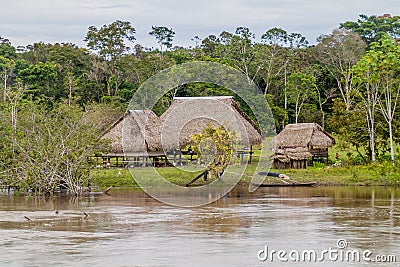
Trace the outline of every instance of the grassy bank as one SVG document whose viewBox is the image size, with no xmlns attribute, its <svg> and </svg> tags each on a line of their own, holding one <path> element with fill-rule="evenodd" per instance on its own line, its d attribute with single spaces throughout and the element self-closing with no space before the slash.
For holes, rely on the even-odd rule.
<svg viewBox="0 0 400 267">
<path fill-rule="evenodd" d="M 336 145 L 330 151 L 329 163 L 328 166 L 318 163 L 305 169 L 269 170 L 271 171 L 285 174 L 291 177 L 292 181 L 303 182 L 316 182 L 320 185 L 346 185 L 369 186 L 400 186 L 400 164 L 394 166 L 388 161 L 384 161 L 380 163 L 364 164 L 357 162 L 357 152 L 352 148 L 346 148 Z M 104 188 L 109 186 L 122 187 L 138 187 L 128 169 L 95 169 L 91 171 L 92 183 Z M 184 186 L 200 173 L 193 166 L 180 169 L 173 167 L 156 168 L 159 174 L 171 182 L 178 185 Z M 241 180 L 242 183 L 249 184 L 255 172 L 257 163 L 260 159 L 260 150 L 255 148 L 253 158 L 253 163 L 248 165 L 244 175 Z M 135 169 L 135 173 L 148 180 L 148 184 L 153 184 L 152 177 L 154 172 L 149 168 Z M 343 166 L 339 167 L 332 167 L 332 163 L 336 161 L 335 154 L 338 153 Z M 276 178 L 266 178 L 264 183 L 275 183 L 279 182 Z M 201 178 L 193 185 L 201 185 L 205 183 Z"/>
<path fill-rule="evenodd" d="M 294 170 L 296 169 L 281 171 L 285 174 L 299 181 L 315 181 L 322 185 L 360 185 L 399 186 L 400 184 L 400 173 L 397 167 L 392 167 L 387 164 L 371 164 L 369 165 L 339 167 L 310 167 L 307 169 Z"/>
<path fill-rule="evenodd" d="M 137 183 L 136 183 L 128 169 L 96 169 L 91 171 L 91 180 L 93 184 L 99 186 L 103 188 L 110 186 L 121 187 L 138 187 Z M 184 186 L 185 185 L 200 173 L 192 169 L 188 171 L 184 171 L 180 169 L 172 167 L 165 167 L 161 168 L 156 168 L 157 172 L 163 177 L 169 181 L 175 184 Z M 151 185 L 155 181 L 153 168 L 135 168 L 135 174 L 139 175 L 144 178 L 148 180 L 148 184 Z M 195 184 L 200 185 L 202 180 L 198 179 L 200 180 Z"/>
<path fill-rule="evenodd" d="M 282 173 L 288 175 L 293 181 L 302 182 L 316 182 L 320 185 L 357 185 L 370 186 L 374 185 L 385 186 L 400 186 L 400 174 L 399 167 L 393 166 L 389 163 L 375 164 L 357 166 L 335 167 L 310 167 L 306 169 L 270 170 L 270 171 Z M 91 171 L 91 177 L 92 183 L 103 188 L 110 186 L 119 187 L 138 187 L 128 169 L 97 169 Z M 192 169 L 189 171 L 172 167 L 166 167 L 164 168 L 158 168 L 157 172 L 171 182 L 183 186 L 199 174 L 201 172 L 196 172 Z M 244 176 L 242 177 L 241 182 L 246 184 L 250 183 L 255 170 L 256 164 L 250 164 L 247 168 Z M 152 184 L 153 171 L 149 168 L 136 169 L 136 173 L 142 177 L 149 180 L 149 184 Z M 274 183 L 278 182 L 275 178 L 267 178 L 265 183 Z M 200 178 L 195 185 L 200 185 L 206 183 Z"/>
</svg>

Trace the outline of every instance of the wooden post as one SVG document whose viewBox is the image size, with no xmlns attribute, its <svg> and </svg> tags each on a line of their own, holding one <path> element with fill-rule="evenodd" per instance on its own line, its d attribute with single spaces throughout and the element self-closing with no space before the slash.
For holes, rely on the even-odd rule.
<svg viewBox="0 0 400 267">
<path fill-rule="evenodd" d="M 176 151 L 174 148 L 173 153 L 173 164 L 176 165 L 177 164 L 176 159 Z"/>
</svg>

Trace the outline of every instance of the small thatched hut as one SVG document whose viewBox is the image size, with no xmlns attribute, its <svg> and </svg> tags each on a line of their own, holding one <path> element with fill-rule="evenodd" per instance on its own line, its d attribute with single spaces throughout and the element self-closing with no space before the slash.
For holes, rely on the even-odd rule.
<svg viewBox="0 0 400 267">
<path fill-rule="evenodd" d="M 278 169 L 295 168 L 306 168 L 308 164 L 309 160 L 314 160 L 319 159 L 325 162 L 328 162 L 328 148 L 333 146 L 335 143 L 335 139 L 325 131 L 316 123 L 299 123 L 297 124 L 290 124 L 285 127 L 282 132 L 281 132 L 271 140 L 271 146 L 274 150 L 273 161 L 273 167 Z"/>
<path fill-rule="evenodd" d="M 157 129 L 159 124 L 159 117 L 150 110 L 129 110 L 120 118 L 102 135 L 101 139 L 107 139 L 111 140 L 111 150 L 110 152 L 118 154 L 137 154 L 146 151 L 157 151 L 159 147 L 159 141 Z"/>
<path fill-rule="evenodd" d="M 101 139 L 111 140 L 111 150 L 106 154 L 102 155 L 103 164 L 107 166 L 113 165 L 119 167 L 128 165 L 128 163 L 137 166 L 143 166 L 149 164 L 148 159 L 151 158 L 154 160 L 164 159 L 167 165 L 164 153 L 160 152 L 160 139 L 158 129 L 160 121 L 158 116 L 150 110 L 129 110 L 121 117 L 102 134 Z M 115 159 L 112 163 L 111 159 Z"/>
</svg>

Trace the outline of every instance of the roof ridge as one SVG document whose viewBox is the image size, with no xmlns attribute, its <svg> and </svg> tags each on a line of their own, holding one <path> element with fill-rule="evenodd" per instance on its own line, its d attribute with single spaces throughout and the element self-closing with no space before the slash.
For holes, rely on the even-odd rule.
<svg viewBox="0 0 400 267">
<path fill-rule="evenodd" d="M 198 96 L 196 97 L 174 97 L 173 100 L 187 100 L 204 99 L 233 99 L 233 96 Z"/>
</svg>

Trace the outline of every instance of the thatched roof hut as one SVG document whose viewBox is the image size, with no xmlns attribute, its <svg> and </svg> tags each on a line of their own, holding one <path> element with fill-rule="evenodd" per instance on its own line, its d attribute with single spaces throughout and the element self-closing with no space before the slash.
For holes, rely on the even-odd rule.
<svg viewBox="0 0 400 267">
<path fill-rule="evenodd" d="M 150 110 L 129 110 L 121 117 L 102 135 L 101 139 L 107 139 L 111 140 L 111 153 L 121 154 L 124 153 L 140 153 L 144 151 L 157 151 L 160 146 L 160 138 L 157 130 L 160 122 L 159 117 Z"/>
<path fill-rule="evenodd" d="M 203 129 L 210 124 L 211 126 L 223 125 L 229 129 L 233 129 L 237 131 L 244 140 L 243 145 L 249 145 L 260 144 L 262 140 L 261 131 L 256 125 L 238 106 L 231 96 L 225 96 L 221 97 L 176 97 L 166 112 L 159 117 L 150 110 L 129 110 L 102 135 L 101 139 L 111 139 L 111 149 L 110 153 L 119 154 L 136 154 L 146 152 L 160 152 L 183 148 L 190 144 L 192 134 L 202 133 Z"/>
<path fill-rule="evenodd" d="M 241 137 L 245 146 L 260 144 L 262 140 L 261 129 L 251 120 L 247 114 L 242 111 L 234 100 L 232 96 L 216 96 L 214 97 L 175 97 L 171 105 L 166 112 L 160 116 L 161 124 L 160 132 L 162 135 L 162 140 L 164 147 L 171 148 L 175 148 L 178 146 L 182 148 L 190 144 L 192 135 L 202 133 L 203 129 L 209 125 L 213 126 L 222 125 L 229 130 L 235 130 Z M 179 133 L 179 139 L 175 136 Z M 164 134 L 166 133 L 176 133 L 174 134 Z"/>
<path fill-rule="evenodd" d="M 273 142 L 277 148 L 294 148 L 301 147 L 305 148 L 318 147 L 332 147 L 335 143 L 335 139 L 329 134 L 325 131 L 316 123 L 300 123 L 296 124 L 288 124 L 278 135 L 274 137 Z"/>
<path fill-rule="evenodd" d="M 328 158 L 328 147 L 332 147 L 335 143 L 335 139 L 325 131 L 316 123 L 301 123 L 297 124 L 290 124 L 285 127 L 283 131 L 276 136 L 271 141 L 271 146 L 274 150 L 274 155 L 272 156 L 274 160 L 274 168 L 305 168 L 307 165 L 307 161 L 311 159 L 322 158 L 325 162 Z"/>
</svg>

